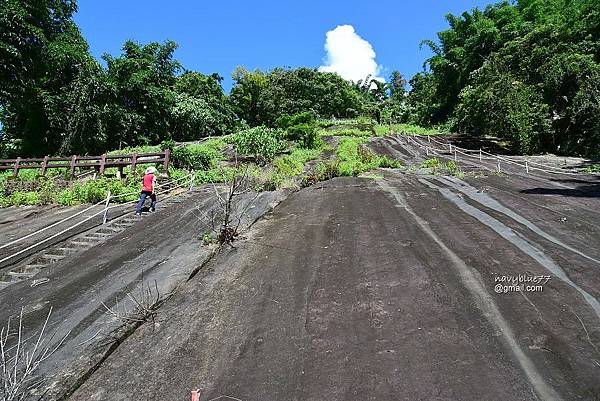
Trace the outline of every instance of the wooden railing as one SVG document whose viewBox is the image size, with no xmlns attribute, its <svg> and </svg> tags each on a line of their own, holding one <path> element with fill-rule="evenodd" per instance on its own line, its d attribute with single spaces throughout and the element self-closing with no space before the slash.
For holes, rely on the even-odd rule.
<svg viewBox="0 0 600 401">
<path fill-rule="evenodd" d="M 99 175 L 103 175 L 107 168 L 116 167 L 118 170 L 118 176 L 122 176 L 124 167 L 130 167 L 133 172 L 137 165 L 163 163 L 164 171 L 168 171 L 168 167 L 170 162 L 170 150 L 166 149 L 164 152 L 117 155 L 85 156 L 58 157 L 30 158 L 5 159 L 0 161 L 0 171 L 12 170 L 15 178 L 22 169 L 40 169 L 40 174 L 44 175 L 48 169 L 59 168 L 68 168 L 70 176 L 74 176 L 76 168 L 83 169 L 95 169 Z"/>
</svg>

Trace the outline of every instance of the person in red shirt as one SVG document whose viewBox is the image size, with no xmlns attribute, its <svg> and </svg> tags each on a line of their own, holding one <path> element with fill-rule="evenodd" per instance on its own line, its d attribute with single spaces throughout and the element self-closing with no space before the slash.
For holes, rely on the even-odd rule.
<svg viewBox="0 0 600 401">
<path fill-rule="evenodd" d="M 155 192 L 156 176 L 156 169 L 153 167 L 148 167 L 145 172 L 142 183 L 143 183 L 143 187 L 141 192 L 140 199 L 136 207 L 136 215 L 141 216 L 141 211 L 147 197 L 150 197 L 151 199 L 150 211 L 154 213 L 157 200 Z"/>
</svg>

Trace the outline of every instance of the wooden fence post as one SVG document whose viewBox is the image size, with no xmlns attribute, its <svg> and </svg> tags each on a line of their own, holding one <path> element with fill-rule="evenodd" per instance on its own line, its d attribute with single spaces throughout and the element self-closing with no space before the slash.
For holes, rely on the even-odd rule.
<svg viewBox="0 0 600 401">
<path fill-rule="evenodd" d="M 16 177 L 18 176 L 19 167 L 20 165 L 21 157 L 17 157 L 17 160 L 16 158 L 13 174 L 13 176 Z"/>
<path fill-rule="evenodd" d="M 41 169 L 41 174 L 42 176 L 45 175 L 48 164 L 48 162 L 49 156 L 44 156 L 44 157 Z"/>
<path fill-rule="evenodd" d="M 170 160 L 170 156 L 171 150 L 167 148 L 166 150 L 165 148 L 164 161 L 164 172 L 168 174 L 168 169 Z"/>
<path fill-rule="evenodd" d="M 103 175 L 104 174 L 106 159 L 106 154 L 103 154 L 101 157 L 100 162 L 99 175 Z"/>
<path fill-rule="evenodd" d="M 135 174 L 136 167 L 137 163 L 137 153 L 134 153 L 132 156 L 131 161 L 131 165 L 130 170 L 131 170 L 130 172 L 132 175 Z"/>
<path fill-rule="evenodd" d="M 76 155 L 72 155 L 70 165 L 70 177 L 73 178 L 74 178 L 75 172 L 75 168 L 77 157 Z"/>
</svg>

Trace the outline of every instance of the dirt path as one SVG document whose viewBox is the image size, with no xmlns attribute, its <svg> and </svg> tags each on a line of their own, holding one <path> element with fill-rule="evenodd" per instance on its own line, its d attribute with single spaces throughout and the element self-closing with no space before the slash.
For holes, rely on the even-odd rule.
<svg viewBox="0 0 600 401">
<path fill-rule="evenodd" d="M 600 321 L 597 304 L 600 288 L 597 259 L 600 240 L 595 231 L 578 233 L 577 226 L 561 226 L 553 231 L 555 211 L 532 208 L 526 195 L 520 202 L 530 208 L 504 210 L 489 199 L 469 192 L 467 183 L 387 171 L 383 180 L 340 178 L 293 194 L 233 249 L 219 255 L 160 310 L 156 325 L 147 324 L 130 337 L 74 395 L 72 400 L 185 400 L 192 389 L 203 388 L 202 401 L 225 395 L 244 400 L 591 400 L 600 398 Z M 540 292 L 495 292 L 497 277 L 550 276 Z M 600 216 L 573 206 L 569 212 L 571 218 L 597 222 Z M 571 198 L 562 197 L 554 200 L 568 207 Z"/>
</svg>

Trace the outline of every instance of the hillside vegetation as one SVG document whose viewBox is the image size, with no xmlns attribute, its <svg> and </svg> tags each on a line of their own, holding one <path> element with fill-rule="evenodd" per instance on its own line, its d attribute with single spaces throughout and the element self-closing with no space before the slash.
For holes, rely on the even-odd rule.
<svg viewBox="0 0 600 401">
<path fill-rule="evenodd" d="M 581 155 L 596 158 L 600 156 L 600 10 L 598 0 L 517 0 L 488 6 L 484 11 L 476 10 L 446 17 L 450 28 L 438 34 L 438 42 L 424 41 L 434 51 L 434 56 L 427 60 L 427 71 L 416 75 L 411 81 L 412 89 L 409 99 L 412 121 L 425 125 L 445 123 L 451 130 L 475 136 L 490 135 L 508 139 L 516 150 L 523 153 L 552 152 Z"/>
<path fill-rule="evenodd" d="M 419 132 L 429 133 L 431 128 L 477 136 L 495 136 L 508 141 L 515 150 L 523 153 L 550 152 L 598 157 L 600 136 L 600 11 L 596 0 L 520 0 L 489 5 L 484 11 L 476 9 L 458 16 L 448 15 L 449 29 L 439 33 L 437 41 L 424 41 L 435 53 L 426 63 L 424 71 L 413 76 L 407 92 L 407 81 L 398 70 L 391 73 L 386 84 L 368 77 L 352 83 L 333 73 L 320 72 L 313 68 L 276 68 L 270 71 L 249 70 L 239 66 L 233 73 L 234 84 L 230 94 L 224 94 L 219 74 L 206 75 L 188 69 L 174 58 L 175 42 L 140 44 L 130 40 L 124 43 L 120 55 L 103 55 L 104 65 L 93 57 L 73 18 L 77 5 L 75 0 L 41 0 L 33 3 L 20 0 L 4 0 L 0 5 L 0 157 L 84 154 L 98 154 L 116 149 L 149 146 L 175 141 L 191 141 L 210 136 L 221 136 L 256 127 L 288 130 L 281 118 L 308 113 L 314 118 L 330 120 L 364 118 L 379 123 L 377 135 L 392 124 L 396 127 L 420 125 Z M 308 132 L 306 122 L 298 121 L 291 130 L 304 141 L 314 141 L 324 126 Z M 352 135 L 355 127 L 348 127 L 347 134 Z M 263 134 L 262 128 L 251 132 Z"/>
</svg>

